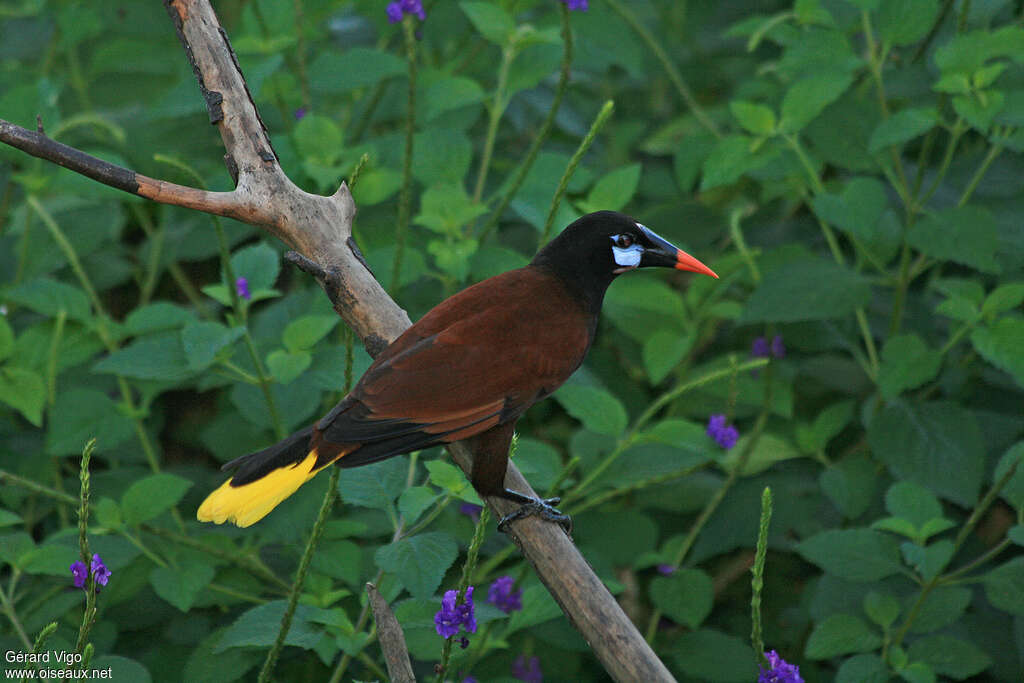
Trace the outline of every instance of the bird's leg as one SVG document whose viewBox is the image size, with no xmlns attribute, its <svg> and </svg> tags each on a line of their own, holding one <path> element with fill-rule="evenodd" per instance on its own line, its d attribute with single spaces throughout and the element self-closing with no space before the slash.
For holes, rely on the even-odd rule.
<svg viewBox="0 0 1024 683">
<path fill-rule="evenodd" d="M 559 497 L 544 499 L 535 499 L 515 491 L 506 488 L 498 495 L 508 500 L 521 503 L 520 507 L 503 517 L 497 525 L 499 531 L 506 532 L 511 522 L 536 514 L 544 519 L 556 522 L 570 535 L 572 531 L 572 521 L 570 516 L 563 513 L 555 507 L 560 501 Z"/>
<path fill-rule="evenodd" d="M 507 532 L 509 525 L 513 522 L 535 514 L 542 518 L 559 523 L 568 534 L 572 531 L 571 518 L 553 507 L 559 503 L 560 498 L 537 499 L 506 488 L 504 484 L 508 460 L 509 448 L 514 430 L 514 420 L 504 424 L 498 425 L 470 439 L 470 444 L 474 454 L 471 479 L 473 486 L 482 497 L 499 497 L 521 504 L 518 508 L 501 519 L 498 524 L 499 531 Z"/>
</svg>

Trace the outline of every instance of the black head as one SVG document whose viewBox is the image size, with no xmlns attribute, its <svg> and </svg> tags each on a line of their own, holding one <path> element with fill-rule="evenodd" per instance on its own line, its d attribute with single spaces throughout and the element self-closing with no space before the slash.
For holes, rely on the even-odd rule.
<svg viewBox="0 0 1024 683">
<path fill-rule="evenodd" d="M 573 288 L 579 290 L 591 304 L 595 303 L 599 309 L 604 292 L 613 279 L 623 273 L 643 267 L 665 267 L 696 272 L 718 277 L 712 270 L 693 257 L 679 249 L 631 217 L 614 211 L 599 211 L 582 217 L 568 226 L 536 255 L 530 265 L 546 267 L 554 271 Z"/>
</svg>

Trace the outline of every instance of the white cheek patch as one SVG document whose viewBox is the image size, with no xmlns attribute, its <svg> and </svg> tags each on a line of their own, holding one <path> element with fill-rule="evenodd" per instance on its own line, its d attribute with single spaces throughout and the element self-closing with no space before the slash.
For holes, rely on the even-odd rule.
<svg viewBox="0 0 1024 683">
<path fill-rule="evenodd" d="M 639 265 L 644 250 L 639 244 L 634 244 L 628 247 L 623 248 L 616 246 L 612 247 L 614 259 L 617 265 L 625 267 L 635 267 Z"/>
</svg>

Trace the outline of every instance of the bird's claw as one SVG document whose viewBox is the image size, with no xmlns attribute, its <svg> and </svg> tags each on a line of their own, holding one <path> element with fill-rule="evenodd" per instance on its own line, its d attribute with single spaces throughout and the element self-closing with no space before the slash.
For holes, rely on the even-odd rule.
<svg viewBox="0 0 1024 683">
<path fill-rule="evenodd" d="M 535 499 L 525 503 L 502 518 L 497 525 L 499 531 L 505 533 L 509 532 L 509 525 L 513 522 L 532 515 L 537 515 L 544 519 L 558 523 L 569 536 L 572 532 L 572 521 L 570 516 L 563 513 L 555 507 L 560 501 L 559 497 L 544 499 Z"/>
</svg>

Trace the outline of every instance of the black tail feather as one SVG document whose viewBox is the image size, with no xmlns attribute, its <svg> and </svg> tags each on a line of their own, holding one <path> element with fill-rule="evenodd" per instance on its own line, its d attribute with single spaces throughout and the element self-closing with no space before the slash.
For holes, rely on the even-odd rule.
<svg viewBox="0 0 1024 683">
<path fill-rule="evenodd" d="M 259 479 L 275 469 L 300 463 L 307 457 L 310 451 L 310 441 L 314 427 L 310 426 L 289 436 L 283 440 L 262 450 L 236 458 L 222 466 L 222 471 L 235 470 L 231 481 L 233 486 L 240 486 Z"/>
</svg>

